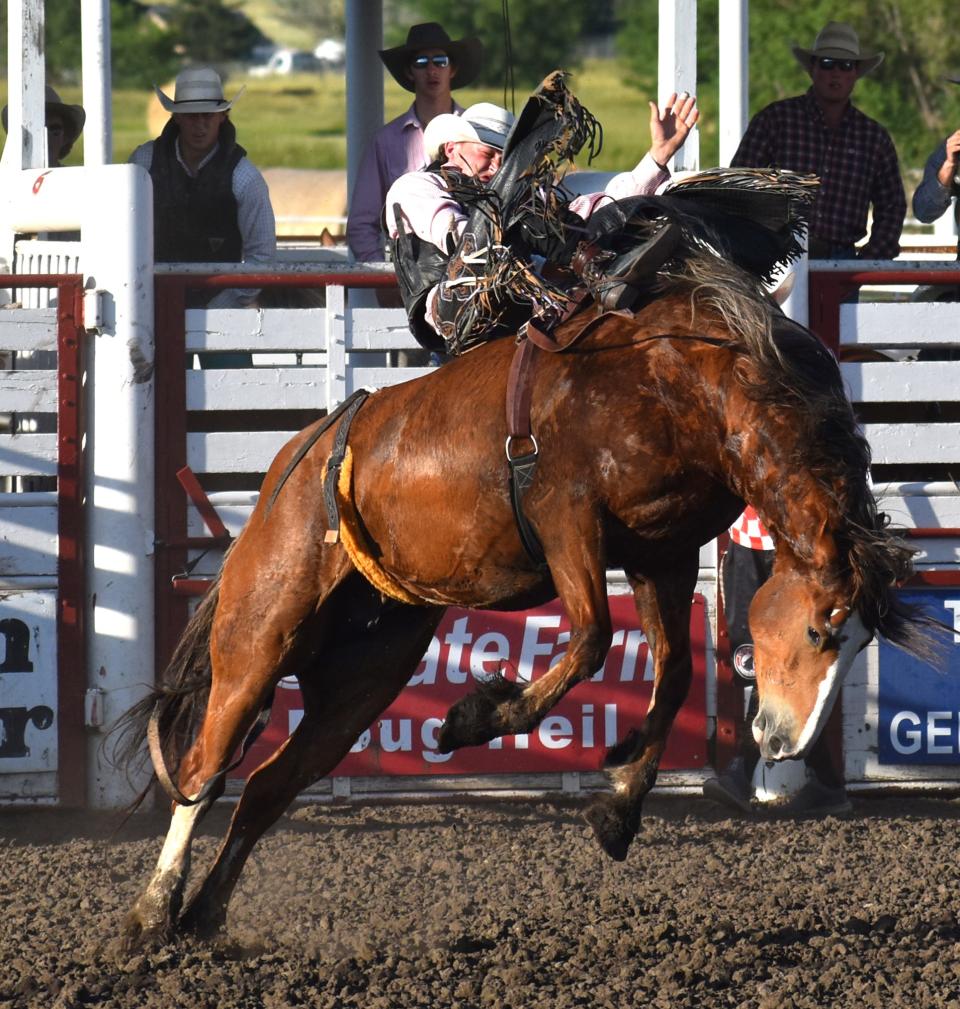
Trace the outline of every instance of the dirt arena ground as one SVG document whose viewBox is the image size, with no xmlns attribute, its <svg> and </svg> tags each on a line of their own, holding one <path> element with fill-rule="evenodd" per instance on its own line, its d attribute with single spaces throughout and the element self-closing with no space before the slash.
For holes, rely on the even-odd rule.
<svg viewBox="0 0 960 1009">
<path fill-rule="evenodd" d="M 734 820 L 704 799 L 651 799 L 643 828 L 625 864 L 602 856 L 574 804 L 550 801 L 297 807 L 259 844 L 233 903 L 227 939 L 213 946 L 183 942 L 120 957 L 110 948 L 119 921 L 155 862 L 167 818 L 149 813 L 116 831 L 115 818 L 54 811 L 0 810 L 0 1006 L 64 1009 L 83 1006 L 278 1009 L 289 1006 L 390 1008 L 627 1007 L 801 1009 L 824 1006 L 929 1009 L 960 1006 L 960 800 L 861 798 L 849 818 Z M 203 825 L 194 868 L 210 858 L 229 809 L 215 808 Z"/>
</svg>

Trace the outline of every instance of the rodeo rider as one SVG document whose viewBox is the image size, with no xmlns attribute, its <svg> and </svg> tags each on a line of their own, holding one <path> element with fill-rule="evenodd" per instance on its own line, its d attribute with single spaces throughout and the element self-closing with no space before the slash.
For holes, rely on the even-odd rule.
<svg viewBox="0 0 960 1009">
<path fill-rule="evenodd" d="M 425 129 L 424 144 L 432 163 L 422 170 L 401 175 L 387 193 L 385 212 L 400 288 L 412 330 L 419 343 L 430 350 L 456 354 L 490 337 L 491 333 L 471 331 L 462 325 L 463 307 L 469 303 L 469 278 L 465 284 L 461 266 L 471 250 L 464 247 L 465 239 L 483 245 L 467 232 L 468 212 L 451 191 L 451 182 L 489 185 L 501 167 L 502 153 L 515 118 L 505 109 L 483 101 L 466 109 L 462 115 L 440 114 Z M 666 165 L 681 146 L 700 116 L 694 95 L 672 95 L 663 112 L 651 101 L 650 126 L 652 141 L 650 149 L 632 171 L 617 174 L 602 192 L 577 197 L 569 202 L 567 209 L 585 221 L 602 203 L 659 192 L 671 178 Z M 624 298 L 642 278 L 651 275 L 669 256 L 678 241 L 672 225 L 667 224 L 633 254 L 626 270 L 623 263 L 614 263 L 619 284 L 609 290 L 607 308 L 625 307 Z"/>
</svg>

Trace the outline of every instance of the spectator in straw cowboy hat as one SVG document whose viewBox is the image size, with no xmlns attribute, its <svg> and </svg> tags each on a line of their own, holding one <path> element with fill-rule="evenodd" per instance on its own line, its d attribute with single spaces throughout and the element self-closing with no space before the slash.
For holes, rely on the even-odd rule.
<svg viewBox="0 0 960 1009">
<path fill-rule="evenodd" d="M 921 183 L 914 193 L 912 201 L 914 215 L 921 222 L 932 223 L 943 215 L 954 201 L 954 220 L 960 225 L 960 186 L 960 128 L 945 138 L 932 153 L 926 163 Z M 958 300 L 960 296 L 960 287 L 955 286 L 933 285 L 919 289 L 915 300 Z M 945 80 L 960 85 L 960 73 L 946 76 Z M 960 259 L 960 245 L 958 245 L 958 259 Z"/>
<path fill-rule="evenodd" d="M 354 257 L 361 261 L 375 261 L 384 259 L 384 237 L 381 222 L 387 190 L 397 177 L 425 166 L 428 161 L 424 147 L 424 129 L 437 114 L 461 113 L 463 109 L 452 100 L 451 91 L 472 83 L 479 72 L 483 55 L 483 45 L 475 36 L 452 41 L 441 25 L 432 22 L 412 26 L 403 45 L 380 51 L 381 60 L 401 87 L 414 94 L 414 102 L 407 111 L 381 128 L 365 150 L 356 179 L 347 222 L 347 240 Z"/>
<path fill-rule="evenodd" d="M 48 143 L 48 167 L 60 167 L 82 132 L 85 122 L 85 110 L 80 106 L 63 103 L 55 90 L 49 84 L 45 89 L 45 121 Z M 8 108 L 6 105 L 0 114 L 4 131 L 8 126 Z"/>
<path fill-rule="evenodd" d="M 236 131 L 228 113 L 243 89 L 231 101 L 225 98 L 220 77 L 214 69 L 202 67 L 185 69 L 177 76 L 172 99 L 156 86 L 157 97 L 171 116 L 159 137 L 138 147 L 128 160 L 145 168 L 152 176 L 154 195 L 155 259 L 160 262 L 271 262 L 276 256 L 275 220 L 265 180 L 236 141 Z M 219 292 L 213 299 L 195 298 L 190 304 L 206 304 L 210 307 L 236 307 L 251 303 L 259 292 L 227 290 Z"/>
<path fill-rule="evenodd" d="M 858 110 L 849 100 L 857 81 L 876 70 L 885 54 L 863 51 L 856 31 L 848 24 L 830 21 L 819 33 L 810 49 L 794 44 L 791 52 L 811 78 L 811 87 L 805 94 L 772 103 L 753 117 L 732 161 L 732 166 L 776 168 L 819 175 L 820 186 L 809 225 L 809 252 L 813 258 L 838 258 L 891 259 L 896 257 L 907 205 L 893 141 L 885 128 Z M 868 214 L 872 205 L 873 220 L 869 240 L 858 253 L 854 246 L 867 234 Z"/>
</svg>

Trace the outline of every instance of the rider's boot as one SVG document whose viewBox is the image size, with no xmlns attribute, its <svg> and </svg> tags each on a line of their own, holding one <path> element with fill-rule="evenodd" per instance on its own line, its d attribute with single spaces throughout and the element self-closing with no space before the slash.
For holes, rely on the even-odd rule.
<svg viewBox="0 0 960 1009">
<path fill-rule="evenodd" d="M 657 272 L 673 255 L 682 238 L 682 229 L 678 224 L 666 219 L 654 222 L 654 231 L 645 241 L 618 255 L 601 249 L 593 243 L 583 245 L 573 260 L 573 268 L 595 292 L 599 306 L 604 312 L 629 310 L 640 298 Z"/>
<path fill-rule="evenodd" d="M 489 253 L 491 236 L 489 227 L 480 231 L 468 226 L 448 264 L 445 277 L 437 286 L 437 293 L 433 303 L 433 315 L 448 354 L 457 355 L 479 342 L 483 342 L 491 326 L 488 310 L 491 306 L 487 272 L 491 266 Z"/>
</svg>

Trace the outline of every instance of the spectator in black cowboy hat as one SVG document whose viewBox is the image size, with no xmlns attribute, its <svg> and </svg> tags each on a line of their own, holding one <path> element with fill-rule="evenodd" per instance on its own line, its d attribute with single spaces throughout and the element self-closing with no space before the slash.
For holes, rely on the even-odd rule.
<svg viewBox="0 0 960 1009">
<path fill-rule="evenodd" d="M 186 68 L 177 76 L 173 100 L 156 86 L 155 90 L 163 107 L 173 115 L 158 138 L 139 146 L 128 160 L 145 168 L 153 178 L 155 259 L 160 262 L 270 262 L 276 258 L 275 220 L 266 183 L 236 140 L 236 131 L 228 113 L 243 89 L 232 100 L 225 99 L 220 76 L 212 68 Z M 195 299 L 194 307 L 236 307 L 250 304 L 259 293 L 255 290 L 224 290 L 211 299 Z"/>
<path fill-rule="evenodd" d="M 462 113 L 462 108 L 451 98 L 451 91 L 473 83 L 480 69 L 483 56 L 483 45 L 475 36 L 452 41 L 440 24 L 431 22 L 412 26 L 403 45 L 380 51 L 381 60 L 401 87 L 415 95 L 414 102 L 407 111 L 381 128 L 365 150 L 354 185 L 347 225 L 347 242 L 354 256 L 359 261 L 384 260 L 384 237 L 381 225 L 385 196 L 391 184 L 401 175 L 424 167 L 428 162 L 422 138 L 426 127 L 437 114 Z"/>
<path fill-rule="evenodd" d="M 49 84 L 45 89 L 45 120 L 48 142 L 48 167 L 61 167 L 63 161 L 68 155 L 83 129 L 85 122 L 85 110 L 80 106 L 63 103 L 56 91 Z M 6 105 L 0 114 L 4 131 L 8 129 L 8 108 Z"/>
</svg>

